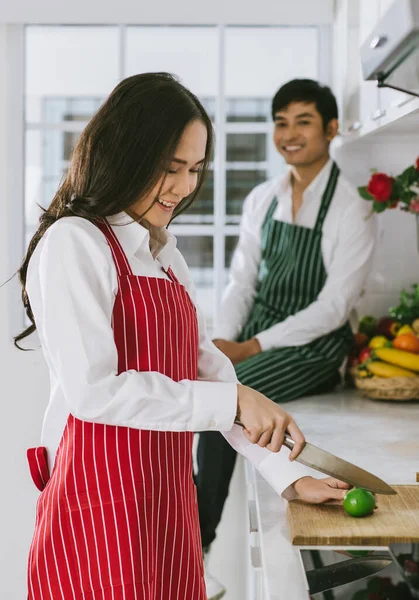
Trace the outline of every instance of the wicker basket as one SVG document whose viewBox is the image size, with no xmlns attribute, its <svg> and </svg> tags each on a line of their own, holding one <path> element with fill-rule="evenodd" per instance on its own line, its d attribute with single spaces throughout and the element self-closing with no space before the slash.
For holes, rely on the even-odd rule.
<svg viewBox="0 0 419 600">
<path fill-rule="evenodd" d="M 419 377 L 405 377 L 383 378 L 378 377 L 362 378 L 354 374 L 354 381 L 356 388 L 360 390 L 363 396 L 378 400 L 399 401 L 404 401 L 419 400 Z"/>
</svg>

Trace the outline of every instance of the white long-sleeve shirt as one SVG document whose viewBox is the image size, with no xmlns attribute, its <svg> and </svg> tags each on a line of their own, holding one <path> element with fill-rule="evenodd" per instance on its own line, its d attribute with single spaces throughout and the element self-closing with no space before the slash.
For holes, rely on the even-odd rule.
<svg viewBox="0 0 419 600">
<path fill-rule="evenodd" d="M 232 364 L 212 343 L 207 333 L 202 313 L 198 309 L 199 347 L 198 380 L 177 382 L 158 372 L 139 372 L 132 370 L 117 375 L 117 353 L 111 321 L 115 298 L 118 288 L 116 269 L 107 240 L 98 228 L 80 217 L 62 218 L 49 228 L 38 245 L 30 261 L 27 280 L 27 289 L 45 358 L 49 368 L 51 389 L 50 399 L 44 418 L 41 443 L 47 448 L 51 466 L 69 414 L 86 421 L 143 429 L 177 431 L 221 430 L 233 447 L 251 461 L 280 494 L 293 482 L 304 475 L 316 475 L 310 469 L 288 460 L 288 450 L 284 447 L 278 455 L 250 443 L 239 426 L 233 424 L 237 408 L 237 379 Z M 195 302 L 195 291 L 186 263 L 176 247 L 176 239 L 166 230 L 154 230 L 151 237 L 147 229 L 131 220 L 124 212 L 109 221 L 126 254 L 134 275 L 165 278 L 169 265 Z"/>
<path fill-rule="evenodd" d="M 370 204 L 361 198 L 348 181 L 340 174 L 334 195 L 323 225 L 321 247 L 327 278 L 323 288 L 314 302 L 302 310 L 255 336 L 264 351 L 275 347 L 304 345 L 338 328 L 347 321 L 360 297 L 371 269 L 376 239 L 376 219 L 370 216 Z M 214 337 L 235 340 L 240 333 L 251 311 L 255 297 L 261 254 L 261 230 L 267 211 L 276 195 L 278 202 L 273 219 L 293 224 L 292 209 L 292 191 L 289 171 L 285 177 L 273 179 L 256 187 L 245 199 L 238 245 L 232 259 L 229 284 L 222 299 L 220 314 Z M 295 225 L 314 229 L 323 193 L 326 187 L 332 164 L 330 159 L 303 194 L 303 201 L 295 220 Z"/>
</svg>

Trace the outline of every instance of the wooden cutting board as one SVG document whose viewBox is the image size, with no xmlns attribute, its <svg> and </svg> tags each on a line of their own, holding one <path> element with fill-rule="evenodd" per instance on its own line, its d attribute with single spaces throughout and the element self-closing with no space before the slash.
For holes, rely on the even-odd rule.
<svg viewBox="0 0 419 600">
<path fill-rule="evenodd" d="M 419 485 L 398 486 L 394 485 L 397 495 L 377 495 L 378 507 L 374 514 L 363 518 L 355 518 L 348 515 L 340 505 L 310 505 L 297 500 L 289 503 L 287 513 L 292 543 L 299 546 L 312 545 L 324 546 L 328 545 L 339 546 L 386 546 L 392 543 L 419 542 Z"/>
</svg>

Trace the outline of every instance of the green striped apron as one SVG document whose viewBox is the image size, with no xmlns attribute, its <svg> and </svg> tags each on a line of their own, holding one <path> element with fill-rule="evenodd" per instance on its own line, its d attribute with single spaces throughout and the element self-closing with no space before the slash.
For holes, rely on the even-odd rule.
<svg viewBox="0 0 419 600">
<path fill-rule="evenodd" d="M 314 229 L 272 219 L 278 202 L 276 196 L 272 201 L 262 226 L 261 245 L 261 261 L 255 300 L 249 318 L 237 341 L 245 341 L 304 309 L 316 300 L 325 283 L 327 275 L 323 260 L 321 245 L 323 224 L 335 191 L 339 173 L 337 165 L 333 163 L 329 179 L 323 195 Z M 311 393 L 334 378 L 353 344 L 353 335 L 348 321 L 339 328 L 305 345 L 273 348 L 235 365 L 238 380 L 243 384 L 254 388 L 276 402 L 285 402 Z"/>
</svg>

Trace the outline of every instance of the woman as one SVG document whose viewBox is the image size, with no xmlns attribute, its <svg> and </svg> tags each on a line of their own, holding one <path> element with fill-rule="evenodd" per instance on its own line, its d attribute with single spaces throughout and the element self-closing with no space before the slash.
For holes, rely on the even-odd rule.
<svg viewBox="0 0 419 600">
<path fill-rule="evenodd" d="M 212 125 L 198 99 L 167 74 L 143 74 L 122 81 L 86 127 L 74 151 L 69 173 L 41 220 L 20 270 L 24 304 L 32 326 L 15 338 L 16 343 L 37 329 L 51 376 L 51 396 L 43 424 L 42 446 L 27 451 L 32 477 L 42 493 L 38 501 L 35 532 L 30 552 L 28 583 L 30 600 L 84 599 L 195 600 L 206 599 L 191 456 L 193 430 L 231 430 L 234 420 L 240 417 L 245 433 L 237 426 L 227 435 L 238 451 L 250 456 L 249 446 L 256 449 L 252 462 L 260 465 L 278 454 L 286 428 L 297 443 L 292 458 L 301 450 L 305 439 L 290 416 L 266 397 L 238 383 L 230 362 L 209 341 L 203 321 L 192 300 L 194 293 L 188 270 L 166 225 L 192 202 L 201 187 L 212 151 Z M 291 475 L 282 477 L 284 488 L 299 479 L 300 493 L 330 499 L 329 486 L 313 480 L 296 465 Z"/>
</svg>

